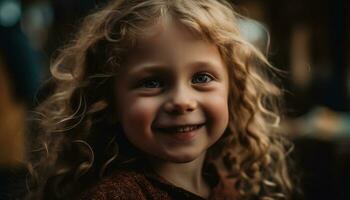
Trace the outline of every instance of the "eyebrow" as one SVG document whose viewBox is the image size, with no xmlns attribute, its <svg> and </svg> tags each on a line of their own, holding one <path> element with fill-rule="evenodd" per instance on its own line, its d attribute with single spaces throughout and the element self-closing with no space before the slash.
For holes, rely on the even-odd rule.
<svg viewBox="0 0 350 200">
<path fill-rule="evenodd" d="M 142 73 L 146 73 L 163 72 L 168 70 L 165 67 L 165 65 L 153 63 L 145 63 L 147 64 L 142 64 L 133 66 L 131 70 L 130 69 L 129 74 L 133 75 L 134 74 Z"/>
<path fill-rule="evenodd" d="M 135 74 L 143 72 L 147 73 L 148 72 L 154 73 L 155 72 L 163 72 L 168 71 L 168 68 L 165 67 L 165 64 L 151 63 L 146 63 L 144 64 L 136 65 L 132 67 L 132 69 L 128 72 L 131 74 Z M 195 61 L 188 64 L 187 67 L 189 67 L 196 70 L 200 68 L 203 68 L 203 70 L 208 69 L 220 68 L 220 63 L 214 62 L 210 60 L 207 60 L 203 61 Z"/>
</svg>

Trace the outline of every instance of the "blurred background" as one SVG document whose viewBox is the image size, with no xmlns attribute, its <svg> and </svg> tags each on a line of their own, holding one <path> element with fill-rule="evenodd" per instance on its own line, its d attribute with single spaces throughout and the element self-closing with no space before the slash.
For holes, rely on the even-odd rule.
<svg viewBox="0 0 350 200">
<path fill-rule="evenodd" d="M 350 200 L 350 49 L 350 0 L 232 0 L 238 12 L 247 17 L 240 20 L 239 24 L 244 37 L 264 52 L 269 48 L 267 55 L 274 66 L 286 72 L 281 77 L 280 86 L 284 88 L 284 116 L 282 120 L 283 131 L 291 138 L 295 146 L 292 156 L 295 161 L 295 176 L 299 177 L 300 194 L 296 195 L 295 199 L 315 200 L 323 199 Z M 73 35 L 77 26 L 84 16 L 107 2 L 109 0 L 0 0 L 0 199 L 15 199 L 25 187 L 23 180 L 25 173 L 23 162 L 25 158 L 26 129 L 30 112 L 42 99 L 49 88 L 43 88 L 42 84 L 48 77 L 51 58 Z"/>
</svg>

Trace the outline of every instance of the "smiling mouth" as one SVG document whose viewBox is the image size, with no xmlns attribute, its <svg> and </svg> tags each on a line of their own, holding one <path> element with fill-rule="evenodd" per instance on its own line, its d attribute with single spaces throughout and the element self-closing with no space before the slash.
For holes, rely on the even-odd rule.
<svg viewBox="0 0 350 200">
<path fill-rule="evenodd" d="M 179 133 L 184 133 L 191 132 L 200 128 L 205 125 L 203 124 L 200 124 L 196 125 L 190 125 L 176 126 L 160 128 L 156 128 L 156 130 L 160 131 L 160 132 L 172 134 Z"/>
</svg>

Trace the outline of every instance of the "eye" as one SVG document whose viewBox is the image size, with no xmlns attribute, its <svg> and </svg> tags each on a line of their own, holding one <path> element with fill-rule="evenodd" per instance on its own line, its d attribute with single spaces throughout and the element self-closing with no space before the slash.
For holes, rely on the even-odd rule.
<svg viewBox="0 0 350 200">
<path fill-rule="evenodd" d="M 207 73 L 198 73 L 197 75 L 196 73 L 192 79 L 192 83 L 197 84 L 207 83 L 213 80 L 214 80 L 213 76 Z"/>
<path fill-rule="evenodd" d="M 160 81 L 156 79 L 145 79 L 147 80 L 143 80 L 139 82 L 139 87 L 146 88 L 159 88 L 163 86 L 163 83 Z"/>
</svg>

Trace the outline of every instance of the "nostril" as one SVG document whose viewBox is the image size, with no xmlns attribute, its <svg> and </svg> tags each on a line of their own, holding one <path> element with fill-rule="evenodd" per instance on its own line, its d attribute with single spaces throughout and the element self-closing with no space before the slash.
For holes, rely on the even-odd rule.
<svg viewBox="0 0 350 200">
<path fill-rule="evenodd" d="M 172 102 L 168 102 L 165 106 L 165 108 L 166 112 L 174 114 L 182 114 L 194 111 L 197 108 L 196 103 L 184 102 L 180 103 Z"/>
<path fill-rule="evenodd" d="M 179 114 L 183 113 L 187 111 L 188 113 L 188 110 L 184 109 L 179 106 L 174 106 L 169 110 L 167 111 L 170 113 L 175 114 Z"/>
</svg>

